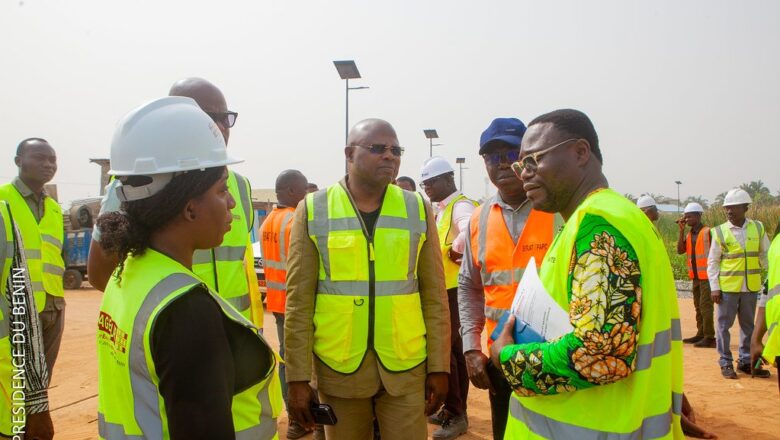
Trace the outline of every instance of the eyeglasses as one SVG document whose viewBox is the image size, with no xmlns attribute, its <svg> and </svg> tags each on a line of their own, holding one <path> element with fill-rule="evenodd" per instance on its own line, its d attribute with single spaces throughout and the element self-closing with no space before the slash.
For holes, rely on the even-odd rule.
<svg viewBox="0 0 780 440">
<path fill-rule="evenodd" d="M 530 171 L 535 171 L 537 170 L 540 157 L 557 147 L 573 141 L 577 141 L 582 139 L 572 138 L 559 143 L 539 151 L 526 155 L 520 160 L 512 164 L 512 169 L 519 179 L 523 170 L 527 169 Z"/>
<path fill-rule="evenodd" d="M 518 160 L 520 152 L 519 150 L 510 150 L 510 151 L 487 153 L 482 154 L 484 161 L 488 164 L 494 165 L 498 165 L 502 162 L 512 163 Z"/>
<path fill-rule="evenodd" d="M 229 128 L 234 126 L 237 118 L 238 113 L 231 111 L 227 111 L 225 112 L 206 112 L 212 119 L 215 122 Z"/>
<path fill-rule="evenodd" d="M 443 175 L 436 176 L 428 179 L 419 183 L 421 188 L 431 187 L 434 185 L 440 180 L 444 178 L 446 174 L 441 174 Z"/>
<path fill-rule="evenodd" d="M 359 146 L 368 150 L 373 154 L 382 155 L 388 150 L 390 151 L 392 155 L 398 157 L 402 156 L 405 151 L 403 147 L 397 146 L 392 146 L 380 144 L 373 144 L 368 146 L 360 145 Z"/>
</svg>

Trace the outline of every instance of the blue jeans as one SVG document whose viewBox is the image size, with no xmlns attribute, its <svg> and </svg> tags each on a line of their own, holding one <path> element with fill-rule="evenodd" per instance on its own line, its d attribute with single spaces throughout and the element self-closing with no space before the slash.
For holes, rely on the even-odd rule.
<svg viewBox="0 0 780 440">
<path fill-rule="evenodd" d="M 757 299 L 757 293 L 746 292 L 742 293 L 729 293 L 723 292 L 721 302 L 717 308 L 717 339 L 716 346 L 720 356 L 719 363 L 721 367 L 733 365 L 733 359 L 730 347 L 730 335 L 729 331 L 738 316 L 740 330 L 739 365 L 750 365 L 750 342 L 754 327 L 754 322 Z"/>
<path fill-rule="evenodd" d="M 279 354 L 282 359 L 284 359 L 284 330 L 285 316 L 283 313 L 273 312 L 274 317 L 275 317 L 277 333 L 279 341 Z M 282 362 L 279 365 L 279 374 L 283 399 L 285 404 L 285 408 L 287 408 L 288 400 L 288 385 L 286 381 L 285 366 Z"/>
</svg>

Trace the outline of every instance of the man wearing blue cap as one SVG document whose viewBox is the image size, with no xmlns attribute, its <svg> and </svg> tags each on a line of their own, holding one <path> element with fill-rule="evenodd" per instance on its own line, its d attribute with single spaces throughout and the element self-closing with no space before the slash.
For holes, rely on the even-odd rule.
<svg viewBox="0 0 780 440">
<path fill-rule="evenodd" d="M 479 154 L 483 157 L 489 178 L 498 189 L 497 193 L 474 211 L 469 222 L 469 234 L 464 251 L 458 281 L 458 298 L 463 346 L 469 378 L 477 388 L 490 390 L 493 439 L 502 439 L 506 426 L 512 389 L 502 373 L 490 363 L 481 346 L 481 335 L 486 326 L 488 335 L 492 333 L 502 315 L 509 310 L 523 270 L 532 256 L 538 264 L 552 241 L 554 226 L 554 215 L 532 210 L 527 200 L 522 183 L 514 174 L 510 165 L 518 160 L 521 140 L 526 128 L 517 118 L 497 118 L 481 135 Z"/>
</svg>

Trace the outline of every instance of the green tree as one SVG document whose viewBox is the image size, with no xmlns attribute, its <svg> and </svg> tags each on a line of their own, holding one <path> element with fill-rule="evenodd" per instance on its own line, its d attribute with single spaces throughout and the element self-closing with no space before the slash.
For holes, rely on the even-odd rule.
<svg viewBox="0 0 780 440">
<path fill-rule="evenodd" d="M 771 197 L 771 193 L 768 187 L 764 184 L 762 180 L 758 180 L 756 181 L 752 181 L 748 183 L 744 183 L 738 187 L 744 190 L 754 199 L 762 195 L 767 195 Z"/>
</svg>

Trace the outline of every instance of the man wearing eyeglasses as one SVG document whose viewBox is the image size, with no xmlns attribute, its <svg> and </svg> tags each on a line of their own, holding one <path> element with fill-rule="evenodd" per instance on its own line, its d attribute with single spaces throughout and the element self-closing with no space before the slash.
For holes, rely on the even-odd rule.
<svg viewBox="0 0 780 440">
<path fill-rule="evenodd" d="M 251 310 L 262 310 L 262 307 L 251 307 L 250 292 L 250 283 L 258 284 L 254 270 L 246 270 L 247 265 L 254 267 L 250 234 L 255 215 L 251 202 L 251 186 L 249 180 L 230 169 L 228 180 L 228 188 L 237 205 L 232 210 L 233 219 L 230 230 L 225 236 L 220 246 L 210 250 L 197 250 L 193 258 L 193 271 L 207 284 L 229 302 L 246 317 L 251 319 L 262 329 L 262 313 L 253 314 Z M 229 111 L 222 91 L 207 80 L 200 78 L 186 78 L 173 84 L 169 92 L 169 96 L 182 96 L 192 98 L 213 120 L 227 143 L 230 135 L 230 129 L 235 123 L 238 113 Z M 117 256 L 104 253 L 100 244 L 100 230 L 95 226 L 88 259 L 88 274 L 90 283 L 99 290 L 104 289 L 117 264 Z M 120 179 L 115 179 L 107 187 L 101 206 L 100 214 L 120 210 L 120 205 L 115 190 L 120 184 Z"/>
<path fill-rule="evenodd" d="M 539 275 L 544 289 L 568 314 L 573 331 L 551 341 L 515 344 L 513 337 L 514 317 L 510 317 L 504 329 L 491 348 L 492 364 L 501 369 L 514 390 L 506 433 L 507 438 L 593 439 L 614 438 L 683 438 L 680 421 L 684 407 L 682 389 L 682 347 L 675 285 L 665 246 L 654 227 L 634 204 L 610 188 L 602 171 L 602 156 L 596 132 L 589 118 L 582 112 L 565 108 L 540 116 L 531 122 L 523 139 L 520 160 L 514 167 L 518 170 L 526 193 L 535 209 L 562 215 L 566 223 L 545 256 Z"/>
<path fill-rule="evenodd" d="M 313 366 L 316 376 L 320 401 L 331 406 L 338 420 L 338 424 L 325 426 L 326 439 L 367 440 L 371 438 L 375 417 L 383 440 L 421 440 L 427 437 L 426 416 L 437 410 L 446 396 L 449 367 L 450 325 L 440 249 L 432 210 L 418 193 L 409 192 L 390 184 L 397 173 L 403 151 L 392 126 L 384 120 L 370 119 L 359 122 L 351 129 L 344 152 L 349 166 L 346 178 L 322 190 L 307 195 L 296 210 L 291 232 L 288 262 L 285 332 L 286 374 L 290 415 L 308 429 L 315 424 L 310 408 L 313 398 L 309 383 Z"/>
<path fill-rule="evenodd" d="M 458 280 L 458 296 L 463 344 L 469 378 L 476 388 L 490 390 L 493 439 L 503 439 L 508 416 L 511 389 L 501 372 L 488 362 L 488 357 L 482 352 L 481 335 L 486 327 L 488 336 L 492 333 L 502 315 L 509 310 L 522 273 L 533 255 L 539 264 L 545 251 L 552 241 L 555 224 L 553 215 L 532 210 L 520 181 L 516 177 L 510 165 L 519 158 L 521 140 L 527 127 L 517 118 L 498 118 L 481 134 L 479 154 L 483 157 L 488 176 L 498 190 L 497 194 L 490 198 L 475 210 L 471 217 L 469 227 L 470 237 L 466 242 Z M 488 339 L 488 348 L 493 343 Z"/>
</svg>

